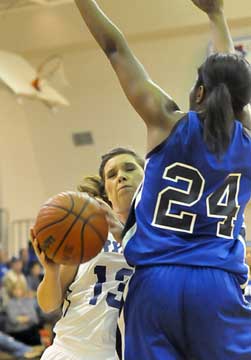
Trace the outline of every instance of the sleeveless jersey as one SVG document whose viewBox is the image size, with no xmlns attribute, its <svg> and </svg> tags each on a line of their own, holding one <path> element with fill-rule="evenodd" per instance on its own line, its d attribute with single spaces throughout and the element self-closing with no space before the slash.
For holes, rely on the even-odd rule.
<svg viewBox="0 0 251 360">
<path fill-rule="evenodd" d="M 80 265 L 76 276 L 73 282 L 68 288 L 63 307 L 62 316 L 55 326 L 54 331 L 56 335 L 54 343 L 64 348 L 80 359 L 97 360 L 112 360 L 116 359 L 116 332 L 118 316 L 122 304 L 122 294 L 127 281 L 132 274 L 132 270 L 127 264 L 122 253 L 122 247 L 114 239 L 110 233 L 101 253 L 88 262 Z"/>
<path fill-rule="evenodd" d="M 190 112 L 179 121 L 168 138 L 148 154 L 145 169 L 145 177 L 141 187 L 135 197 L 124 232 L 123 244 L 124 248 L 124 254 L 129 264 L 136 266 L 143 266 L 167 264 L 214 267 L 238 274 L 241 285 L 247 280 L 247 272 L 248 268 L 244 262 L 245 250 L 245 244 L 241 235 L 241 230 L 243 223 L 243 213 L 251 192 L 251 139 L 246 133 L 240 121 L 235 121 L 231 142 L 226 152 L 220 159 L 209 151 L 203 139 L 203 124 L 196 112 Z"/>
</svg>

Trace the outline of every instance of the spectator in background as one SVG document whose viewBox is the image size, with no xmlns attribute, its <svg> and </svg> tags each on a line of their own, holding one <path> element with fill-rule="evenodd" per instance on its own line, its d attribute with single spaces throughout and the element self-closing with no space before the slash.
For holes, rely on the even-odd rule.
<svg viewBox="0 0 251 360">
<path fill-rule="evenodd" d="M 37 288 L 42 279 L 43 275 L 42 272 L 42 268 L 39 262 L 38 261 L 34 261 L 36 262 L 31 263 L 29 272 L 27 276 L 27 281 L 29 289 L 36 294 Z"/>
<path fill-rule="evenodd" d="M 23 265 L 22 272 L 27 276 L 29 272 L 31 264 L 30 260 L 29 251 L 28 247 L 24 248 L 21 248 L 19 252 L 19 257 L 22 261 Z"/>
<path fill-rule="evenodd" d="M 7 263 L 7 254 L 5 250 L 1 247 L 0 248 L 0 329 L 4 329 L 4 322 L 5 316 L 3 306 L 4 306 L 5 292 L 2 286 L 2 280 L 5 275 L 9 269 Z"/>
<path fill-rule="evenodd" d="M 29 241 L 28 244 L 29 260 L 31 262 L 35 262 L 37 261 L 37 257 L 36 255 L 31 241 Z"/>
<path fill-rule="evenodd" d="M 5 250 L 1 247 L 0 248 L 0 286 L 1 288 L 2 280 L 2 279 L 8 270 L 9 270 L 7 264 L 7 254 Z"/>
<path fill-rule="evenodd" d="M 6 352 L 7 354 L 11 355 L 17 359 L 34 359 L 40 356 L 41 356 L 42 352 L 43 352 L 44 348 L 43 346 L 29 346 L 23 343 L 16 340 L 12 337 L 0 331 L 0 351 Z"/>
<path fill-rule="evenodd" d="M 14 285 L 17 283 L 18 284 L 23 288 L 24 292 L 26 292 L 28 288 L 27 282 L 26 278 L 22 272 L 23 266 L 21 258 L 13 257 L 12 258 L 10 262 L 10 270 L 8 270 L 2 280 L 3 287 L 4 292 L 3 296 L 5 297 L 5 303 L 7 302 Z"/>
<path fill-rule="evenodd" d="M 40 344 L 39 329 L 39 319 L 36 306 L 36 302 L 34 298 L 30 298 L 26 296 L 26 291 L 21 283 L 16 282 L 13 286 L 10 291 L 11 296 L 5 308 L 6 312 L 6 331 L 17 340 L 21 341 L 29 345 L 35 345 Z"/>
</svg>

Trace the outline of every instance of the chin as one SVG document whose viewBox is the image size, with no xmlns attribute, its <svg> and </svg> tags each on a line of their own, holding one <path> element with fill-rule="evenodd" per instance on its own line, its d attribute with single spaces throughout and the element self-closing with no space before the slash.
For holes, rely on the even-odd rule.
<svg viewBox="0 0 251 360">
<path fill-rule="evenodd" d="M 127 192 L 120 196 L 121 206 L 122 204 L 121 208 L 128 208 L 130 205 L 132 201 L 134 193 L 134 191 L 127 191 Z"/>
</svg>

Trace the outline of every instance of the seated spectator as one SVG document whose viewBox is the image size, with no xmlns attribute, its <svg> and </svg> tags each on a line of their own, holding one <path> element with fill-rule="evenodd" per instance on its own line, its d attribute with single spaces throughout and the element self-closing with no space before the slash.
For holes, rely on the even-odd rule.
<svg viewBox="0 0 251 360">
<path fill-rule="evenodd" d="M 37 261 L 37 257 L 36 255 L 31 241 L 29 241 L 28 244 L 29 260 L 30 262 L 34 262 Z"/>
<path fill-rule="evenodd" d="M 2 280 L 5 275 L 9 269 L 7 263 L 7 254 L 5 250 L 0 247 L 0 329 L 4 329 L 4 324 L 3 319 L 5 318 L 4 309 L 3 310 L 4 304 L 5 294 L 4 290 L 2 286 Z"/>
<path fill-rule="evenodd" d="M 0 331 L 0 351 L 2 351 L 16 358 L 21 359 L 19 358 L 26 359 L 34 359 L 41 356 L 42 353 L 44 349 L 44 346 L 29 346 L 23 343 L 16 340 L 12 337 Z"/>
<path fill-rule="evenodd" d="M 11 297 L 8 302 L 5 309 L 6 311 L 6 331 L 17 340 L 21 341 L 29 345 L 35 345 L 40 344 L 39 329 L 39 318 L 37 312 L 35 299 L 27 297 L 23 287 L 21 283 L 17 283 L 13 285 L 10 293 Z"/>
<path fill-rule="evenodd" d="M 21 259 L 13 256 L 9 264 L 10 268 L 5 274 L 2 280 L 2 285 L 4 289 L 3 295 L 4 299 L 4 304 L 6 304 L 7 303 L 10 296 L 10 292 L 12 291 L 13 286 L 17 283 L 21 286 L 22 286 L 24 291 L 26 292 L 28 288 L 27 280 L 22 272 L 23 265 Z"/>
<path fill-rule="evenodd" d="M 43 276 L 42 272 L 42 268 L 39 262 L 37 261 L 32 263 L 28 274 L 27 277 L 27 281 L 29 289 L 33 292 L 36 293 L 38 285 L 39 285 L 41 281 Z"/>
<path fill-rule="evenodd" d="M 7 259 L 7 254 L 5 250 L 0 247 L 0 286 L 1 288 L 2 280 L 2 279 L 6 273 L 9 269 L 8 270 Z"/>
<path fill-rule="evenodd" d="M 27 276 L 29 272 L 31 264 L 30 258 L 29 255 L 29 249 L 27 248 L 21 248 L 19 252 L 19 257 L 21 260 L 23 265 L 22 270 L 23 273 Z"/>
</svg>

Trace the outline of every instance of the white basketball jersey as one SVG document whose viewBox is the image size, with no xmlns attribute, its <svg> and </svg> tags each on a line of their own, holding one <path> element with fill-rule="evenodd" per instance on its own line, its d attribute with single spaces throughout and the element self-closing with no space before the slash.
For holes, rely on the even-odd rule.
<svg viewBox="0 0 251 360">
<path fill-rule="evenodd" d="M 122 253 L 122 248 L 114 239 L 110 233 L 101 253 L 88 262 L 80 265 L 76 276 L 73 282 L 70 286 L 67 292 L 63 307 L 63 315 L 54 328 L 56 335 L 54 343 L 68 350 L 81 360 L 112 360 L 116 359 L 116 332 L 118 316 L 122 301 L 122 293 L 128 280 L 132 273 L 132 269 L 128 265 L 125 260 Z"/>
</svg>

